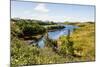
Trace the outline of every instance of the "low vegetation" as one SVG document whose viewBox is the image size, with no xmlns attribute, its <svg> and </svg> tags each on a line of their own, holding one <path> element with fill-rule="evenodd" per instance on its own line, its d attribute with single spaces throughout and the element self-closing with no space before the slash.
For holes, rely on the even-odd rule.
<svg viewBox="0 0 100 67">
<path fill-rule="evenodd" d="M 94 61 L 95 59 L 95 32 L 94 23 L 88 22 L 90 23 L 86 22 L 88 23 L 80 23 L 75 25 L 79 26 L 79 28 L 75 29 L 73 33 L 71 34 L 70 39 L 71 43 L 72 42 L 71 46 L 72 44 L 71 48 L 71 52 L 72 50 L 71 54 L 72 52 L 74 59 L 72 60 L 76 62 L 77 61 Z M 66 40 L 66 36 L 62 36 L 59 41 L 63 42 L 61 43 L 62 47 L 64 43 L 65 45 Z"/>
<path fill-rule="evenodd" d="M 45 43 L 45 47 L 43 48 L 39 48 L 37 45 L 29 44 L 25 42 L 25 38 L 33 39 L 31 38 L 38 35 L 42 35 L 47 34 L 45 33 L 49 31 L 47 30 L 52 30 L 56 28 L 57 29 L 64 28 L 56 25 L 58 24 L 50 21 L 48 24 L 41 21 L 34 20 L 30 20 L 16 19 L 18 20 L 12 19 L 11 22 L 11 63 L 12 67 L 14 67 L 22 65 L 29 65 L 46 64 L 63 63 L 69 62 L 88 61 L 94 61 L 95 59 L 95 46 L 94 37 L 95 33 L 94 28 L 94 23 L 89 22 L 87 23 L 78 23 L 74 25 L 79 26 L 79 28 L 73 30 L 75 31 L 70 35 L 61 36 L 58 40 L 55 41 L 50 39 L 47 36 Z M 48 28 L 43 26 L 54 26 L 49 29 Z"/>
</svg>

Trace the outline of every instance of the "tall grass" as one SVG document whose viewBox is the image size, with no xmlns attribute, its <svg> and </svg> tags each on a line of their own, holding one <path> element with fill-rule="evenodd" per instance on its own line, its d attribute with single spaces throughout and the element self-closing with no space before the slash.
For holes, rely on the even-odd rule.
<svg viewBox="0 0 100 67">
<path fill-rule="evenodd" d="M 78 24 L 79 28 L 76 30 L 75 31 L 71 36 L 72 41 L 74 42 L 74 46 L 75 50 L 74 51 L 76 55 L 79 55 L 83 57 L 79 60 L 82 61 L 94 61 L 95 59 L 95 29 L 94 25 L 96 25 L 94 23 L 90 24 L 92 23 L 84 23 L 82 24 Z"/>
<path fill-rule="evenodd" d="M 74 53 L 72 54 L 74 54 L 73 59 L 71 62 L 80 61 L 94 61 L 95 59 L 95 29 L 94 25 L 96 25 L 94 23 L 90 23 L 86 22 L 88 23 L 79 23 L 75 25 L 79 26 L 79 28 L 75 29 L 73 33 L 71 34 L 70 39 L 73 43 L 73 49 Z M 64 43 L 62 43 L 67 41 L 67 40 L 66 36 L 62 36 L 59 41 L 63 42 L 59 45 L 63 46 Z M 69 60 L 68 61 L 69 63 Z"/>
</svg>

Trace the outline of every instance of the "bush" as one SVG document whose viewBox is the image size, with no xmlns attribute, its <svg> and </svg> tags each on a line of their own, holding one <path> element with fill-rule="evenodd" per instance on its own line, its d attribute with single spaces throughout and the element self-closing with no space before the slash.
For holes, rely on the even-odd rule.
<svg viewBox="0 0 100 67">
<path fill-rule="evenodd" d="M 65 56 L 69 55 L 72 56 L 74 55 L 74 49 L 73 45 L 75 45 L 72 43 L 74 42 L 69 39 L 68 38 L 70 37 L 66 36 L 61 36 L 63 37 L 60 37 L 59 41 L 61 41 L 61 45 L 58 47 L 60 47 L 59 50 L 59 54 Z"/>
<path fill-rule="evenodd" d="M 13 38 L 11 44 L 11 65 L 22 65 L 33 64 L 38 61 L 36 60 L 35 59 L 39 54 L 39 49 L 38 48 L 34 46 L 28 45 L 22 41 L 16 38 Z"/>
</svg>

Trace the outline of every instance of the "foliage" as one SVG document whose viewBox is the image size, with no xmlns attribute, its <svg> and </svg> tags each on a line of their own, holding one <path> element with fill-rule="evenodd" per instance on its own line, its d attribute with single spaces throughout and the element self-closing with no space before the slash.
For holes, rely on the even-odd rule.
<svg viewBox="0 0 100 67">
<path fill-rule="evenodd" d="M 38 64 L 43 64 L 58 63 L 64 63 L 66 60 L 61 56 L 57 54 L 53 51 L 52 47 L 53 46 L 56 45 L 56 42 L 54 41 L 50 41 L 48 44 L 51 42 L 51 44 L 52 46 L 50 47 L 47 48 L 47 47 L 43 49 L 39 48 L 36 46 L 32 46 L 31 44 L 27 44 L 24 39 L 20 39 L 19 36 L 19 35 L 23 36 L 22 35 L 26 36 L 27 35 L 29 37 L 34 35 L 37 34 L 42 33 L 40 34 L 45 33 L 46 29 L 44 27 L 37 23 L 32 23 L 34 22 L 30 20 L 26 20 L 20 19 L 21 20 L 17 19 L 19 20 L 13 20 L 13 23 L 11 23 L 11 38 L 12 36 L 11 41 L 11 65 L 14 67 L 22 65 L 30 65 L 35 64 L 33 65 Z M 61 58 L 63 59 L 60 59 Z"/>
<path fill-rule="evenodd" d="M 33 36 L 37 36 L 37 34 L 42 34 L 46 32 L 47 28 L 44 27 L 44 25 L 47 25 L 48 29 L 49 30 L 56 29 L 54 28 L 59 29 L 63 28 L 63 25 L 62 27 L 57 25 L 57 23 L 55 26 L 51 24 L 56 24 L 52 22 L 51 22 L 47 24 L 47 23 L 40 21 L 36 20 L 22 19 L 12 19 L 11 22 L 13 21 L 13 23 L 11 23 L 11 38 L 12 36 L 11 41 L 11 63 L 12 67 L 17 67 L 21 65 L 30 65 L 45 64 L 62 63 L 68 62 L 83 61 L 91 61 L 95 60 L 95 51 L 94 36 L 95 32 L 94 31 L 94 23 L 89 22 L 85 23 L 76 23 L 75 25 L 79 26 L 79 28 L 74 30 L 74 31 L 68 39 L 68 36 L 62 36 L 56 41 L 54 41 L 50 39 L 46 39 L 45 44 L 46 42 L 46 46 L 44 48 L 40 48 L 36 46 L 33 44 L 28 44 L 22 37 L 22 40 L 19 36 L 19 35 L 23 35 L 29 37 L 35 35 Z"/>
<path fill-rule="evenodd" d="M 66 36 L 64 36 L 60 37 L 59 41 L 61 42 L 60 47 L 59 51 L 60 49 L 60 55 L 62 52 L 63 55 L 67 54 L 68 56 L 68 54 L 73 56 L 73 59 L 70 61 L 70 59 L 68 59 L 69 62 L 83 61 L 94 61 L 95 59 L 95 39 L 94 41 L 95 37 L 94 39 L 95 33 L 94 32 L 95 28 L 94 27 L 94 23 L 88 22 L 90 23 L 86 22 L 87 23 L 80 23 L 76 25 L 80 27 L 79 28 L 75 30 L 74 29 L 73 35 L 72 33 L 69 41 L 71 42 L 68 42 Z M 68 45 L 69 44 L 71 45 Z M 65 46 L 66 45 L 68 46 Z"/>
<path fill-rule="evenodd" d="M 33 63 L 31 62 L 35 62 L 38 60 L 35 60 L 36 57 L 39 53 L 39 49 L 36 47 L 28 45 L 25 43 L 23 43 L 25 42 L 16 38 L 13 38 L 12 42 L 11 43 L 11 64 L 14 65 L 25 65 Z M 34 60 L 33 61 L 33 59 L 34 59 Z"/>
<path fill-rule="evenodd" d="M 48 26 L 47 29 L 50 30 L 56 30 L 66 28 L 63 26 L 56 25 L 54 26 Z"/>
<path fill-rule="evenodd" d="M 38 64 L 43 64 L 58 63 L 64 63 L 66 60 L 65 59 L 54 52 L 53 52 L 52 48 L 48 47 L 50 48 L 43 48 L 45 49 L 38 48 L 35 46 L 30 45 L 26 44 L 23 40 L 20 40 L 16 38 L 13 38 L 12 42 L 11 43 L 11 64 L 12 66 L 16 66 L 19 65 L 17 66 L 24 65 L 30 65 L 35 64 L 33 65 Z"/>
<path fill-rule="evenodd" d="M 17 19 L 15 18 L 13 19 L 12 17 L 11 21 L 14 22 L 22 22 L 17 24 L 19 24 L 22 25 L 24 21 L 25 24 L 29 22 L 36 24 L 43 25 L 54 25 L 57 24 L 52 21 L 51 22 L 49 21 L 44 22 L 39 20 L 35 20 L 25 19 L 19 19 L 21 18 Z"/>
<path fill-rule="evenodd" d="M 68 36 L 63 36 L 61 37 L 60 37 L 59 41 L 61 41 L 61 44 L 59 50 L 59 54 L 65 56 L 69 55 L 72 56 L 74 55 L 74 50 L 73 46 L 74 44 L 72 43 L 74 42 L 69 39 L 68 40 Z"/>
<path fill-rule="evenodd" d="M 45 28 L 37 24 L 33 26 L 29 25 L 24 26 L 22 30 L 23 35 L 26 35 L 31 36 L 36 34 L 40 34 L 41 32 L 41 34 L 45 33 L 46 29 L 45 31 Z"/>
</svg>

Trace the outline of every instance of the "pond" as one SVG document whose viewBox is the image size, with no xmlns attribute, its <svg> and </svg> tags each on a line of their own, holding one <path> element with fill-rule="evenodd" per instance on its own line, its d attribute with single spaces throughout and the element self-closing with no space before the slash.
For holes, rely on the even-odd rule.
<svg viewBox="0 0 100 67">
<path fill-rule="evenodd" d="M 69 29 L 71 34 L 75 28 L 79 28 L 77 26 L 69 25 L 65 25 L 64 24 L 65 28 L 59 30 L 53 31 L 48 32 L 48 35 L 49 39 L 55 40 L 59 39 L 60 36 L 64 35 L 68 35 L 68 31 Z M 46 40 L 43 36 L 37 43 L 40 48 L 43 48 L 45 45 L 45 40 Z"/>
</svg>

